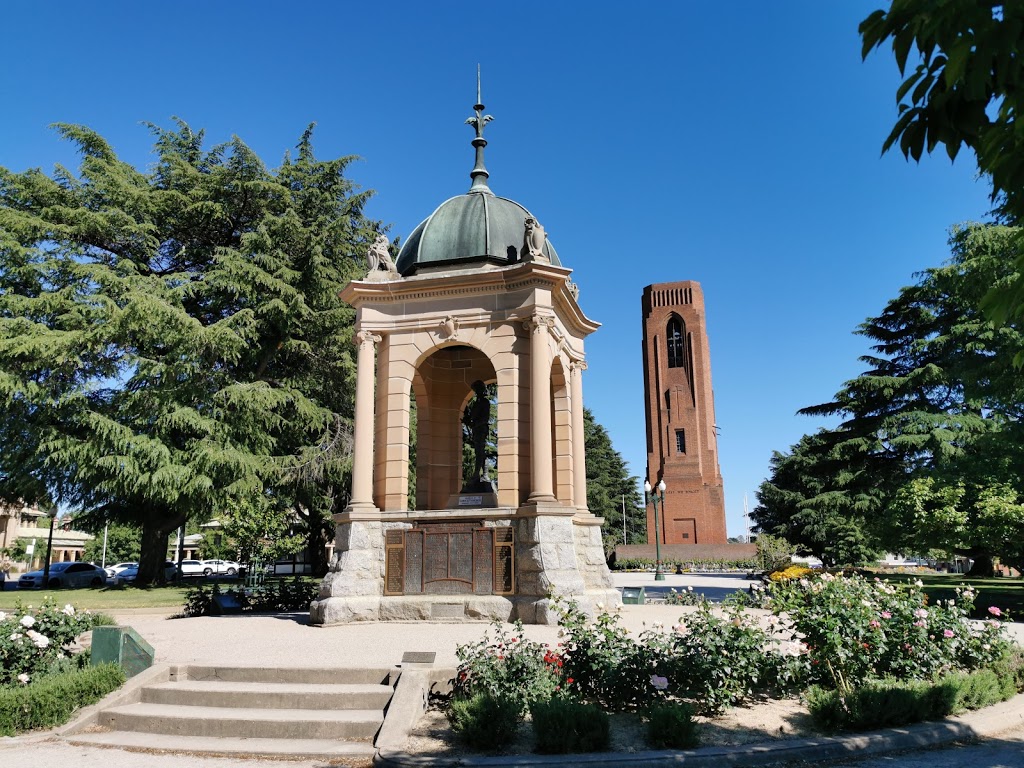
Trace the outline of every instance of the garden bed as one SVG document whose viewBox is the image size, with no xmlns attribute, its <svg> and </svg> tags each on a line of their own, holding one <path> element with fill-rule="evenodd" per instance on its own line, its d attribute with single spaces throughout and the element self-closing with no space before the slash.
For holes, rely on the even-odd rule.
<svg viewBox="0 0 1024 768">
<path fill-rule="evenodd" d="M 811 723 L 808 711 L 798 698 L 764 699 L 748 706 L 731 708 L 715 718 L 698 717 L 702 746 L 729 746 L 794 739 L 817 735 Z M 498 754 L 514 755 L 532 753 L 535 745 L 528 717 L 519 727 L 514 740 L 497 752 L 476 752 L 464 745 L 452 730 L 442 709 L 432 707 L 423 716 L 412 731 L 404 747 L 406 753 L 426 757 L 482 756 Z M 611 751 L 628 753 L 648 750 L 645 725 L 637 713 L 619 713 L 610 714 Z"/>
</svg>

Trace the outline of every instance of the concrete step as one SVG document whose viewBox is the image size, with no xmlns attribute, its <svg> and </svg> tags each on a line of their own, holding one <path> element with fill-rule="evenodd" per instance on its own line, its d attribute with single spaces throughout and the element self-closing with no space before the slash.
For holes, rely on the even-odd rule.
<svg viewBox="0 0 1024 768">
<path fill-rule="evenodd" d="M 252 709 L 232 707 L 186 706 L 140 702 L 106 709 L 99 714 L 98 726 L 116 731 L 131 731 L 192 737 L 254 738 L 315 740 L 328 739 L 372 741 L 385 718 L 381 709 L 369 710 L 352 709 L 333 711 L 301 709 Z"/>
<path fill-rule="evenodd" d="M 242 667 L 222 666 L 180 665 L 172 669 L 172 679 L 215 680 L 230 682 L 292 683 L 299 684 L 387 684 L 394 669 L 386 667 L 346 668 L 327 669 L 314 667 Z"/>
<path fill-rule="evenodd" d="M 373 759 L 374 747 L 368 742 L 347 742 L 334 740 L 209 737 L 171 735 L 125 731 L 92 731 L 68 736 L 64 741 L 74 744 L 114 747 L 129 750 L 144 750 L 148 752 L 171 752 L 215 755 L 285 757 L 328 760 L 335 761 L 344 758 L 361 761 Z M 131 761 L 120 761 L 127 765 Z"/>
<path fill-rule="evenodd" d="M 190 679 L 177 682 L 166 682 L 149 685 L 142 689 L 141 702 L 185 706 L 257 709 L 331 709 L 384 710 L 393 694 L 393 687 L 376 684 L 314 684 L 224 681 L 219 679 L 195 680 Z"/>
</svg>

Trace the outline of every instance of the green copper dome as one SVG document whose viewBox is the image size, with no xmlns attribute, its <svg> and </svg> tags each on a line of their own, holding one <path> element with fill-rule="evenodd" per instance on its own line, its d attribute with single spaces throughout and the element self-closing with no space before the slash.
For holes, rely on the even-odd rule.
<svg viewBox="0 0 1024 768">
<path fill-rule="evenodd" d="M 425 269 L 461 269 L 475 266 L 505 266 L 517 262 L 527 254 L 522 253 L 526 231 L 526 219 L 533 217 L 526 208 L 511 200 L 495 196 L 486 183 L 489 176 L 484 164 L 484 152 L 487 142 L 483 137 L 484 126 L 494 118 L 485 114 L 480 94 L 479 66 L 477 76 L 477 102 L 474 108 L 475 115 L 464 121 L 474 127 L 475 166 L 470 174 L 473 183 L 468 193 L 445 201 L 413 231 L 402 247 L 395 263 L 397 271 L 405 278 Z M 541 251 L 553 265 L 561 265 L 553 247 L 545 238 Z"/>
<path fill-rule="evenodd" d="M 427 267 L 436 267 L 457 269 L 479 265 L 505 266 L 519 261 L 524 239 L 526 218 L 531 217 L 530 212 L 517 202 L 493 195 L 485 186 L 486 191 L 475 191 L 447 200 L 416 228 L 403 245 L 396 261 L 396 267 L 401 276 L 409 276 Z M 545 241 L 543 251 L 553 265 L 561 265 L 551 242 Z"/>
</svg>

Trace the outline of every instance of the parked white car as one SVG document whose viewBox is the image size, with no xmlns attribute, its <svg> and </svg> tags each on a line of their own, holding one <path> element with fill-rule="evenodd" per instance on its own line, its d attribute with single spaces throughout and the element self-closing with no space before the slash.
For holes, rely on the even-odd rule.
<svg viewBox="0 0 1024 768">
<path fill-rule="evenodd" d="M 138 562 L 123 562 L 104 568 L 109 577 L 116 577 L 123 571 L 132 568 L 138 568 Z"/>
<path fill-rule="evenodd" d="M 204 575 L 224 575 L 233 576 L 237 574 L 241 568 L 240 564 L 236 562 L 216 559 L 202 561 L 204 567 L 203 571 Z"/>
<path fill-rule="evenodd" d="M 180 565 L 181 576 L 186 577 L 220 575 L 233 576 L 237 575 L 241 567 L 237 562 L 217 559 L 201 560 L 183 560 Z"/>
</svg>

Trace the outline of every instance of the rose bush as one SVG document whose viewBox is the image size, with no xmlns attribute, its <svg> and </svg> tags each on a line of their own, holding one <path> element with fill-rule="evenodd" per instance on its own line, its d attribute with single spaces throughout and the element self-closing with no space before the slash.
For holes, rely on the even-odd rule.
<svg viewBox="0 0 1024 768">
<path fill-rule="evenodd" d="M 978 594 L 969 588 L 957 589 L 958 598 L 930 605 L 920 583 L 896 584 L 857 575 L 841 576 L 824 573 L 804 578 L 770 583 L 766 590 L 772 610 L 791 619 L 795 636 L 806 643 L 810 665 L 810 682 L 847 692 L 871 679 L 926 680 L 956 671 L 970 671 L 990 666 L 1008 654 L 1011 646 L 994 611 L 992 620 L 981 623 L 968 621 Z"/>
<path fill-rule="evenodd" d="M 27 684 L 37 676 L 45 673 L 56 665 L 69 654 L 70 647 L 77 637 L 95 626 L 96 618 L 91 613 L 79 613 L 69 604 L 59 608 L 52 600 L 46 599 L 38 609 L 18 603 L 12 612 L 0 612 L 0 686 Z"/>
</svg>

